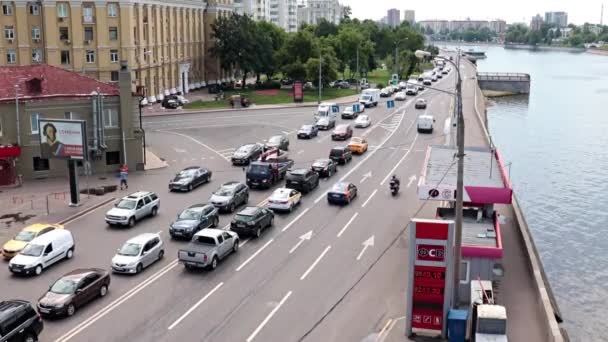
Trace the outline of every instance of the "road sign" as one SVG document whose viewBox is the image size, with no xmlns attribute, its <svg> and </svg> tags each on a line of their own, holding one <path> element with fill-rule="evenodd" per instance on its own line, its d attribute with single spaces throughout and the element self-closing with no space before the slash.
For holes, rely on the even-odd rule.
<svg viewBox="0 0 608 342">
<path fill-rule="evenodd" d="M 395 103 L 394 100 L 390 100 L 388 101 L 387 102 L 387 108 L 393 108 L 395 107 Z"/>
<path fill-rule="evenodd" d="M 359 113 L 360 109 L 360 104 L 353 104 L 353 110 L 355 113 Z"/>
<path fill-rule="evenodd" d="M 338 105 L 334 105 L 333 107 L 332 105 L 332 112 L 335 113 L 339 113 L 340 111 L 339 107 Z"/>
</svg>

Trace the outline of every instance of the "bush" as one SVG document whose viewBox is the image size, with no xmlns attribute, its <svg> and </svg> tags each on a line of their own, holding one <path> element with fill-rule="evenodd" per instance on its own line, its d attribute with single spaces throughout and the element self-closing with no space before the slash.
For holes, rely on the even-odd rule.
<svg viewBox="0 0 608 342">
<path fill-rule="evenodd" d="M 378 83 L 376 86 L 376 88 L 381 89 L 385 87 L 385 85 L 381 83 Z"/>
<path fill-rule="evenodd" d="M 280 89 L 281 85 L 279 81 L 266 81 L 264 82 L 256 83 L 255 85 L 255 89 L 261 90 L 276 89 Z"/>
</svg>

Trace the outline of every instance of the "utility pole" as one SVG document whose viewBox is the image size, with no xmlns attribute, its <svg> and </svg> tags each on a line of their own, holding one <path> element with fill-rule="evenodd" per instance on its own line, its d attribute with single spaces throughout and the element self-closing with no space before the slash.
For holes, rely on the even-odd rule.
<svg viewBox="0 0 608 342">
<path fill-rule="evenodd" d="M 456 196 L 455 221 L 455 237 L 454 278 L 453 282 L 454 300 L 453 307 L 458 306 L 458 292 L 460 280 L 460 269 L 461 257 L 462 235 L 463 213 L 463 189 L 464 163 L 465 126 L 462 105 L 462 83 L 460 71 L 460 64 L 457 65 L 458 78 L 456 90 L 457 94 L 457 140 L 458 150 L 457 155 L 458 159 Z"/>
<path fill-rule="evenodd" d="M 357 71 L 356 69 L 357 79 L 357 92 L 359 92 L 360 82 L 361 76 L 359 70 L 359 45 L 357 48 L 356 61 Z"/>
<path fill-rule="evenodd" d="M 319 72 L 318 91 L 318 104 L 322 103 L 321 102 L 322 94 L 322 84 L 321 80 L 322 76 L 322 59 L 321 50 L 319 47 Z"/>
</svg>

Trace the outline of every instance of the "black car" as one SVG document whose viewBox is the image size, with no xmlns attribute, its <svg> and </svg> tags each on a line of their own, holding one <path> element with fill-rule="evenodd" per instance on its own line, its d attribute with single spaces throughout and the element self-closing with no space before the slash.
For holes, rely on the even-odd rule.
<svg viewBox="0 0 608 342">
<path fill-rule="evenodd" d="M 193 188 L 210 181 L 212 175 L 211 171 L 205 168 L 197 166 L 191 166 L 193 167 L 188 167 L 179 172 L 169 183 L 169 190 L 191 191 Z"/>
<path fill-rule="evenodd" d="M 314 137 L 318 136 L 318 129 L 316 125 L 304 125 L 298 130 L 297 134 L 297 138 L 301 139 L 305 138 L 310 139 Z"/>
<path fill-rule="evenodd" d="M 357 195 L 358 189 L 354 184 L 346 182 L 337 182 L 328 193 L 327 196 L 328 203 L 333 204 L 349 204 Z"/>
<path fill-rule="evenodd" d="M 311 169 L 295 169 L 288 172 L 286 178 L 286 188 L 294 189 L 304 193 L 310 192 L 312 189 L 316 188 L 319 184 L 319 175 Z"/>
<path fill-rule="evenodd" d="M 260 237 L 262 230 L 273 225 L 274 215 L 269 209 L 257 207 L 247 207 L 236 214 L 231 222 L 231 230 L 235 232 L 240 236 L 245 235 L 257 237 Z"/>
<path fill-rule="evenodd" d="M 194 234 L 205 228 L 214 228 L 218 226 L 219 220 L 219 209 L 211 204 L 196 204 L 184 210 L 177 216 L 176 220 L 171 223 L 169 230 L 170 236 L 174 238 L 178 237 L 190 240 Z"/>
<path fill-rule="evenodd" d="M 330 150 L 329 158 L 339 164 L 345 164 L 351 161 L 352 159 L 352 152 L 347 148 L 349 147 L 342 146 L 338 146 L 333 148 L 332 148 L 331 152 Z"/>
<path fill-rule="evenodd" d="M 314 161 L 311 167 L 312 170 L 318 173 L 320 177 L 330 177 L 335 173 L 337 172 L 337 164 L 334 160 L 330 159 L 319 159 Z"/>
<path fill-rule="evenodd" d="M 236 181 L 232 181 L 223 184 L 220 188 L 213 193 L 209 201 L 211 203 L 220 210 L 232 212 L 241 204 L 247 204 L 249 196 L 249 188 L 244 184 Z"/>
<path fill-rule="evenodd" d="M 289 138 L 285 135 L 277 135 L 269 138 L 269 139 L 265 146 L 266 149 L 277 148 L 281 150 L 287 151 L 289 148 Z"/>
<path fill-rule="evenodd" d="M 415 103 L 415 109 L 426 109 L 427 107 L 427 103 L 425 99 L 417 99 Z"/>
<path fill-rule="evenodd" d="M 178 107 L 180 103 L 179 102 L 178 96 L 174 94 L 170 94 L 172 95 L 165 95 L 161 103 L 161 106 L 165 108 L 170 108 L 174 109 Z"/>
<path fill-rule="evenodd" d="M 247 165 L 251 162 L 259 158 L 263 151 L 262 145 L 258 144 L 247 144 L 238 148 L 234 153 L 231 159 L 233 165 Z"/>
<path fill-rule="evenodd" d="M 37 313 L 29 302 L 24 300 L 8 300 L 0 302 L 0 341 L 4 342 L 23 341 L 38 341 L 38 336 L 43 329 L 44 325 L 42 319 Z"/>
</svg>

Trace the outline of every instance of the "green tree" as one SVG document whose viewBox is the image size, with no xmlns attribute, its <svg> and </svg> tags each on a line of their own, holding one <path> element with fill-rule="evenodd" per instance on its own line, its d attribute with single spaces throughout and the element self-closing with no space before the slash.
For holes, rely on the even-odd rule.
<svg viewBox="0 0 608 342">
<path fill-rule="evenodd" d="M 336 35 L 338 31 L 338 27 L 335 24 L 331 23 L 324 18 L 321 18 L 317 24 L 315 30 L 315 36 L 320 37 L 326 37 L 332 35 Z"/>
<path fill-rule="evenodd" d="M 306 80 L 307 72 L 306 66 L 301 62 L 297 60 L 292 63 L 288 64 L 283 67 L 283 73 L 286 77 L 291 79 L 294 80 L 298 80 L 302 81 Z"/>
<path fill-rule="evenodd" d="M 278 63 L 283 66 L 286 66 L 294 63 L 297 61 L 307 61 L 313 54 L 318 56 L 318 53 L 314 53 L 314 37 L 312 33 L 306 30 L 302 30 L 294 34 L 289 35 L 282 47 L 277 54 Z"/>
<path fill-rule="evenodd" d="M 352 8 L 349 6 L 342 6 L 342 18 L 345 19 L 350 19 L 350 18 L 352 15 Z"/>
<path fill-rule="evenodd" d="M 333 56 L 323 56 L 322 59 L 321 76 L 322 74 L 322 84 L 326 85 L 333 80 L 337 78 L 338 73 L 337 69 L 336 60 Z M 317 85 L 319 80 L 319 58 L 310 58 L 305 65 L 307 77 L 313 84 Z"/>
<path fill-rule="evenodd" d="M 279 69 L 278 62 L 279 56 L 277 52 L 280 50 L 284 43 L 287 35 L 280 27 L 269 22 L 263 21 L 256 22 L 255 43 L 256 47 L 256 56 L 252 68 L 256 75 L 258 82 L 260 79 L 260 74 L 265 73 L 270 80 Z"/>
<path fill-rule="evenodd" d="M 584 42 L 580 35 L 572 35 L 574 36 L 570 37 L 568 41 L 571 46 L 574 47 L 582 47 L 584 43 Z"/>
</svg>

